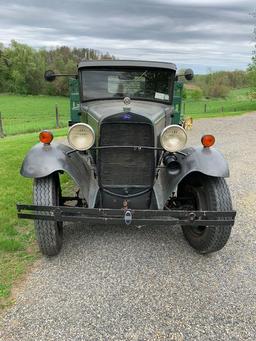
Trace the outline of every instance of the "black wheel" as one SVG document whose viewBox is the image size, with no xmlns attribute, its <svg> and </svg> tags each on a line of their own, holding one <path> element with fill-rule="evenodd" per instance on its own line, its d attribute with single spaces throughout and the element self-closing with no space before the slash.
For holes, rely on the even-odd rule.
<svg viewBox="0 0 256 341">
<path fill-rule="evenodd" d="M 230 193 L 225 179 L 210 177 L 202 175 L 198 175 L 197 177 L 190 177 L 184 181 L 179 189 L 178 196 L 185 198 L 189 203 L 190 209 L 197 210 L 224 211 L 232 211 L 232 203 Z M 231 232 L 232 226 L 228 225 L 226 226 L 182 226 L 183 233 L 189 244 L 200 253 L 209 253 L 217 251 L 224 247 L 228 240 Z"/>
<path fill-rule="evenodd" d="M 36 236 L 38 243 L 40 249 L 43 254 L 47 256 L 53 256 L 58 254 L 62 246 L 63 223 L 58 223 L 53 221 L 41 220 L 35 220 L 35 228 Z M 49 176 L 42 178 L 35 179 L 33 189 L 33 196 L 35 205 L 53 206 L 60 205 L 61 193 L 58 173 L 57 175 L 56 173 Z M 45 211 L 44 214 L 48 214 Z"/>
</svg>

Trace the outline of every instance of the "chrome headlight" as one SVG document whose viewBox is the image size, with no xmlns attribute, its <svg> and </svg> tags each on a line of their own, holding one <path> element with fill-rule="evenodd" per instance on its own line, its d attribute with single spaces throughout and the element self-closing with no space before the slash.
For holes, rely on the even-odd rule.
<svg viewBox="0 0 256 341">
<path fill-rule="evenodd" d="M 93 145 L 95 141 L 95 134 L 93 129 L 88 124 L 82 123 L 78 123 L 73 125 L 72 125 L 69 130 L 67 138 L 69 143 L 71 147 L 77 150 L 82 151 L 90 149 Z"/>
<path fill-rule="evenodd" d="M 179 151 L 185 147 L 187 140 L 187 135 L 185 129 L 178 125 L 170 125 L 166 127 L 165 127 L 162 132 L 160 136 L 160 141 L 163 148 L 167 151 L 171 152 L 175 152 Z"/>
</svg>

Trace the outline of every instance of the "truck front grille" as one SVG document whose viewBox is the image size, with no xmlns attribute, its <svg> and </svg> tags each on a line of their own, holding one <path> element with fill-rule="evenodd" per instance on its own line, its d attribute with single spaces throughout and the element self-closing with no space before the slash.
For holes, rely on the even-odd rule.
<svg viewBox="0 0 256 341">
<path fill-rule="evenodd" d="M 98 167 L 100 182 L 102 186 L 112 187 L 120 187 L 124 186 L 131 187 L 137 187 L 139 189 L 152 186 L 154 177 L 155 165 L 155 155 L 153 150 L 136 150 L 129 148 L 111 148 L 107 149 L 100 149 L 98 154 L 99 168 Z M 142 123 L 114 123 L 103 123 L 101 127 L 100 138 L 100 146 L 154 146 L 154 135 L 153 128 L 150 124 Z"/>
</svg>

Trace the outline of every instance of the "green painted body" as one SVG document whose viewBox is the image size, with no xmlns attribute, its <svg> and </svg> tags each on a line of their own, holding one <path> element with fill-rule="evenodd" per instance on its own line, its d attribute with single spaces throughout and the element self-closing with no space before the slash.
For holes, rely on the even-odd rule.
<svg viewBox="0 0 256 341">
<path fill-rule="evenodd" d="M 73 123 L 77 123 L 81 121 L 80 104 L 79 86 L 79 82 L 77 79 L 71 78 L 69 80 L 69 86 L 70 106 L 70 121 Z"/>
<path fill-rule="evenodd" d="M 174 86 L 173 107 L 174 105 L 174 116 L 172 119 L 171 123 L 173 124 L 177 124 L 181 123 L 184 119 L 182 109 L 183 88 L 183 82 L 179 81 L 175 81 Z"/>
<path fill-rule="evenodd" d="M 79 80 L 71 78 L 69 81 L 70 106 L 70 122 L 74 123 L 83 122 L 85 121 L 82 116 L 81 114 L 80 105 L 79 84 Z M 173 117 L 171 117 L 171 121 L 170 124 L 180 124 L 183 120 L 184 119 L 182 111 L 182 102 L 183 86 L 183 82 L 179 81 L 175 81 L 174 87 L 173 104 L 174 110 Z"/>
</svg>

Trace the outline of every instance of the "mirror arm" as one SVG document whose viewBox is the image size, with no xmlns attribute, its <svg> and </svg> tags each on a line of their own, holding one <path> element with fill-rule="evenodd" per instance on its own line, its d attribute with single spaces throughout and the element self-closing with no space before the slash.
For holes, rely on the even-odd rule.
<svg viewBox="0 0 256 341">
<path fill-rule="evenodd" d="M 65 78 L 65 76 L 70 77 L 76 77 L 79 75 L 77 74 L 55 74 L 52 76 L 56 77 L 60 77 L 64 76 Z"/>
<path fill-rule="evenodd" d="M 56 78 L 57 77 L 75 77 L 77 80 L 78 74 L 74 74 L 64 73 L 63 74 L 59 73 L 55 73 L 55 72 L 51 70 L 46 70 L 48 71 L 45 71 L 44 75 L 44 79 L 49 82 L 53 82 Z"/>
<path fill-rule="evenodd" d="M 180 79 L 178 78 L 185 77 L 185 74 L 179 74 L 175 76 L 175 80 L 177 81 Z"/>
</svg>

